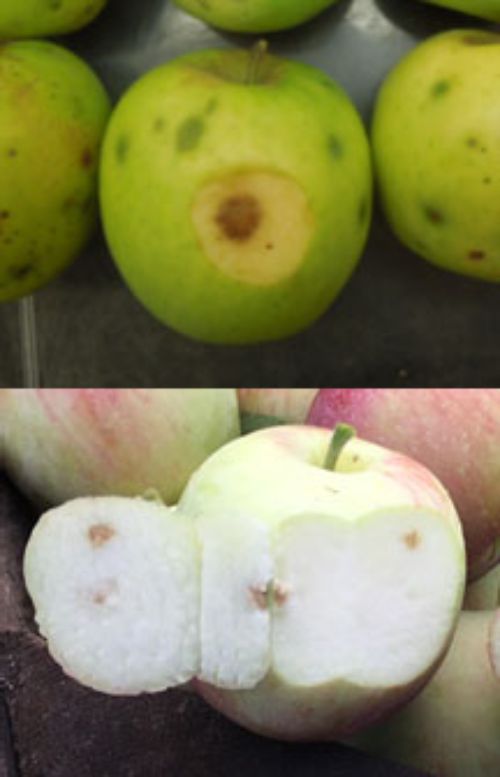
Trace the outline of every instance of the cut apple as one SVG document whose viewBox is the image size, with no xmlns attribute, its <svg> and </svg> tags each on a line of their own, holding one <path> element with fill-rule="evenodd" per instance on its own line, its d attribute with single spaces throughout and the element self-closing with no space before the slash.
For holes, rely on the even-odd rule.
<svg viewBox="0 0 500 777">
<path fill-rule="evenodd" d="M 191 525 L 173 510 L 154 502 L 116 497 L 79 498 L 46 513 L 35 527 L 26 550 L 24 566 L 26 585 L 35 605 L 37 622 L 51 654 L 67 673 L 82 683 L 110 694 L 135 694 L 147 691 L 156 691 L 188 681 L 197 671 L 199 660 L 199 642 L 198 629 L 199 563 L 197 541 Z"/>
</svg>

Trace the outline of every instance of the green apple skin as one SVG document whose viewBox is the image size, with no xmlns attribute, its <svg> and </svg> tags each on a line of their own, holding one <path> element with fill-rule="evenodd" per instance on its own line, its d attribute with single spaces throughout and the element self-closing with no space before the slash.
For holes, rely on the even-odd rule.
<svg viewBox="0 0 500 777">
<path fill-rule="evenodd" d="M 88 24 L 99 14 L 106 4 L 107 0 L 2 0 L 0 7 L 0 39 L 13 38 L 27 38 L 57 35 L 72 32 L 81 28 Z"/>
<path fill-rule="evenodd" d="M 194 470 L 219 447 L 240 434 L 236 393 L 234 389 L 77 389 L 54 389 L 44 390 L 2 389 L 0 393 L 0 464 L 25 493 L 42 506 L 54 505 L 79 496 L 102 495 L 137 496 L 153 488 L 168 505 L 176 502 Z"/>
<path fill-rule="evenodd" d="M 212 0 L 209 4 L 203 0 L 173 0 L 177 5 L 193 15 L 216 27 L 233 32 L 264 33 L 287 29 L 298 25 L 312 18 L 328 7 L 333 5 L 339 0 L 249 0 L 243 3 L 233 0 Z"/>
<path fill-rule="evenodd" d="M 110 104 L 103 86 L 88 66 L 74 54 L 50 42 L 22 41 L 0 45 L 0 302 L 21 297 L 46 284 L 72 261 L 81 250 L 95 226 L 97 217 L 97 174 L 100 145 L 110 110 Z"/>
<path fill-rule="evenodd" d="M 397 65 L 383 85 L 377 100 L 373 124 L 374 161 L 384 208 L 390 224 L 401 240 L 416 253 L 444 269 L 493 282 L 500 282 L 500 233 L 496 203 L 500 197 L 500 147 L 497 140 L 500 111 L 498 96 L 498 80 L 500 76 L 500 35 L 482 30 L 455 30 L 435 36 L 418 46 Z"/>
<path fill-rule="evenodd" d="M 464 612 L 461 616 L 454 640 L 445 661 L 427 687 L 414 700 L 394 714 L 391 719 L 351 740 L 350 744 L 442 777 L 488 777 L 498 773 L 500 765 L 500 681 L 495 677 L 489 657 L 488 645 L 494 612 Z"/>
<path fill-rule="evenodd" d="M 370 221 L 372 190 L 370 154 L 361 120 L 343 91 L 325 75 L 312 67 L 266 56 L 254 67 L 251 52 L 210 50 L 192 53 L 152 71 L 131 88 L 114 113 L 105 140 L 102 159 L 101 196 L 105 232 L 115 260 L 130 288 L 155 316 L 184 335 L 215 343 L 242 343 L 278 339 L 304 329 L 324 312 L 350 277 L 365 243 Z M 295 267 L 273 281 L 260 282 L 258 278 L 237 278 L 212 263 L 201 246 L 191 213 L 194 201 L 204 186 L 239 174 L 243 176 L 262 175 L 283 180 L 306 205 L 309 222 L 302 227 L 311 231 Z M 273 266 L 272 249 L 259 261 L 260 271 Z M 291 207 L 287 221 L 291 230 L 299 229 L 295 211 Z M 235 255 L 241 247 L 236 240 Z"/>
<path fill-rule="evenodd" d="M 271 426 L 273 422 L 280 423 L 301 424 L 305 422 L 312 404 L 319 389 L 299 389 L 243 388 L 237 389 L 240 413 L 246 424 L 251 426 L 253 422 Z"/>
<path fill-rule="evenodd" d="M 423 0 L 427 3 L 437 5 L 454 10 L 461 11 L 467 14 L 493 21 L 500 21 L 500 4 L 499 0 Z"/>
</svg>

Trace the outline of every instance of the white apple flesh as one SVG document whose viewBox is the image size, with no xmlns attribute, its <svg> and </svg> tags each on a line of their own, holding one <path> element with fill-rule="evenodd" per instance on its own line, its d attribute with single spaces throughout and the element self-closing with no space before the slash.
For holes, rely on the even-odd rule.
<svg viewBox="0 0 500 777">
<path fill-rule="evenodd" d="M 409 459 L 358 440 L 347 442 L 333 472 L 323 468 L 331 436 L 326 430 L 301 427 L 275 427 L 238 439 L 211 456 L 193 476 L 180 502 L 180 510 L 193 518 L 199 533 L 223 537 L 222 525 L 253 527 L 253 545 L 262 543 L 262 532 L 267 529 L 273 567 L 245 577 L 243 588 L 238 564 L 230 570 L 221 564 L 218 578 L 207 577 L 202 541 L 201 602 L 201 632 L 202 652 L 214 619 L 204 609 L 221 599 L 221 591 L 239 590 L 241 601 L 246 603 L 246 619 L 240 603 L 238 627 L 218 625 L 219 645 L 233 656 L 248 649 L 244 632 L 253 629 L 256 651 L 252 661 L 269 670 L 255 688 L 223 690 L 218 682 L 197 682 L 198 691 L 214 706 L 244 726 L 268 736 L 293 739 L 331 738 L 365 725 L 417 691 L 433 671 L 447 648 L 462 599 L 465 571 L 463 542 L 459 522 L 447 493 L 427 470 Z M 267 615 L 258 623 L 248 602 L 252 601 Z"/>
<path fill-rule="evenodd" d="M 369 724 L 415 693 L 436 668 L 449 643 L 463 596 L 465 558 L 460 524 L 447 493 L 427 470 L 405 457 L 358 440 L 341 441 L 340 454 L 330 447 L 331 433 L 311 427 L 274 427 L 231 442 L 214 454 L 194 473 L 176 511 L 147 501 L 110 498 L 78 500 L 45 514 L 29 541 L 25 565 L 27 585 L 51 653 L 71 676 L 99 690 L 124 694 L 164 688 L 195 678 L 199 693 L 230 717 L 251 729 L 270 736 L 293 739 L 335 738 Z"/>
<path fill-rule="evenodd" d="M 24 570 L 26 585 L 35 605 L 37 623 L 52 656 L 71 677 L 97 690 L 118 695 L 157 691 L 189 680 L 198 669 L 198 635 L 199 553 L 193 526 L 174 510 L 152 501 L 119 497 L 99 497 L 73 500 L 44 514 L 33 531 L 25 553 Z"/>
</svg>

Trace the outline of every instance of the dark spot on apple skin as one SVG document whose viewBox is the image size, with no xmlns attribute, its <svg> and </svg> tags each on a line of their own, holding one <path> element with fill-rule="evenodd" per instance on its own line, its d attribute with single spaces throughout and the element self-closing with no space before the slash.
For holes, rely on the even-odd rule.
<svg viewBox="0 0 500 777">
<path fill-rule="evenodd" d="M 483 184 L 487 185 L 491 184 L 491 178 L 487 177 L 486 176 L 483 180 Z"/>
<path fill-rule="evenodd" d="M 57 11 L 62 7 L 62 0 L 49 0 L 48 4 L 50 9 L 50 10 Z"/>
<path fill-rule="evenodd" d="M 180 152 L 188 152 L 193 150 L 198 146 L 205 131 L 205 123 L 203 119 L 199 117 L 190 117 L 181 123 L 177 130 L 176 143 L 177 150 Z"/>
<path fill-rule="evenodd" d="M 156 133 L 162 133 L 166 126 L 166 120 L 162 117 L 158 117 L 154 120 L 153 125 L 153 131 Z"/>
<path fill-rule="evenodd" d="M 432 206 L 424 206 L 424 214 L 427 220 L 431 223 L 435 225 L 440 225 L 444 223 L 445 219 L 443 213 L 438 209 Z"/>
<path fill-rule="evenodd" d="M 85 169 L 89 169 L 92 165 L 94 161 L 94 156 L 90 148 L 85 148 L 82 153 L 80 159 L 81 166 Z"/>
<path fill-rule="evenodd" d="M 473 261 L 480 261 L 486 258 L 486 254 L 485 251 L 477 249 L 472 249 L 474 250 L 470 250 L 468 254 L 468 258 Z"/>
<path fill-rule="evenodd" d="M 477 32 L 465 34 L 462 40 L 465 45 L 470 46 L 499 45 L 500 43 L 500 36 L 485 32 Z"/>
<path fill-rule="evenodd" d="M 211 98 L 207 104 L 205 109 L 205 113 L 206 115 L 210 115 L 214 113 L 217 109 L 219 104 L 218 100 L 215 98 Z"/>
<path fill-rule="evenodd" d="M 330 135 L 328 139 L 328 147 L 331 154 L 336 160 L 341 159 L 344 155 L 344 145 L 338 137 L 334 135 Z"/>
<path fill-rule="evenodd" d="M 216 222 L 226 237 L 236 242 L 243 243 L 250 239 L 258 227 L 261 220 L 261 213 L 258 201 L 251 195 L 245 194 L 241 194 L 230 197 L 221 203 L 220 207 L 216 216 Z"/>
<path fill-rule="evenodd" d="M 13 148 L 9 148 L 6 154 L 8 158 L 14 158 L 18 156 L 18 152 L 17 149 Z"/>
<path fill-rule="evenodd" d="M 470 136 L 472 137 L 468 137 L 466 141 L 466 145 L 470 148 L 476 148 L 479 144 L 477 138 Z"/>
<path fill-rule="evenodd" d="M 115 144 L 115 158 L 119 164 L 124 164 L 128 156 L 130 148 L 130 139 L 125 135 L 120 135 L 117 140 Z"/>
<path fill-rule="evenodd" d="M 447 94 L 451 88 L 451 84 L 449 80 L 441 79 L 433 84 L 431 88 L 431 96 L 434 98 L 440 98 Z"/>
<path fill-rule="evenodd" d="M 10 216 L 10 212 L 7 210 L 0 210 L 0 221 L 2 221 L 8 219 Z"/>
<path fill-rule="evenodd" d="M 20 281 L 23 280 L 35 271 L 34 265 L 30 263 L 25 263 L 21 265 L 14 266 L 8 267 L 8 273 L 11 278 L 16 281 Z"/>
</svg>

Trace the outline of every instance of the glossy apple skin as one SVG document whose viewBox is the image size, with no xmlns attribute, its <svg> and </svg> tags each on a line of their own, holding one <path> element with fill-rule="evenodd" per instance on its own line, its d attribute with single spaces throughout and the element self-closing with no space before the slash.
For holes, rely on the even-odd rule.
<svg viewBox="0 0 500 777">
<path fill-rule="evenodd" d="M 419 44 L 396 65 L 384 82 L 377 97 L 372 124 L 372 143 L 376 175 L 384 211 L 396 235 L 416 254 L 443 269 L 491 282 L 500 282 L 500 245 L 498 237 L 496 203 L 500 196 L 500 180 L 496 173 L 500 165 L 500 151 L 497 141 L 500 107 L 497 97 L 497 86 L 500 75 L 500 36 L 497 31 L 471 29 L 447 31 L 432 37 Z"/>
<path fill-rule="evenodd" d="M 248 0 L 242 4 L 232 0 L 213 0 L 209 3 L 200 2 L 200 0 L 174 0 L 178 6 L 216 27 L 230 31 L 239 32 L 263 33 L 287 29 L 298 25 L 312 18 L 328 7 L 333 5 L 339 0 Z"/>
<path fill-rule="evenodd" d="M 161 66 L 144 76 L 125 94 L 114 113 L 104 143 L 101 170 L 101 199 L 105 231 L 111 252 L 127 284 L 154 316 L 184 335 L 207 342 L 239 344 L 281 339 L 304 329 L 325 312 L 352 274 L 365 244 L 370 221 L 372 192 L 371 162 L 363 125 L 345 93 L 324 74 L 312 67 L 266 55 L 259 64 L 257 81 L 245 82 L 252 60 L 251 52 L 210 50 L 191 53 Z M 307 198 L 312 233 L 298 265 L 289 274 L 269 283 L 237 279 L 215 267 L 204 250 L 192 220 L 192 205 L 207 182 L 223 180 L 238 171 L 245 175 L 267 171 L 292 183 Z"/>
<path fill-rule="evenodd" d="M 426 688 L 410 703 L 396 712 L 389 720 L 349 741 L 351 745 L 442 777 L 490 777 L 498 772 L 500 761 L 500 681 L 495 677 L 489 657 L 488 643 L 494 612 L 468 612 L 462 614 L 451 648 L 443 664 Z"/>
<path fill-rule="evenodd" d="M 427 466 L 448 489 L 462 522 L 466 542 L 470 580 L 479 577 L 498 562 L 500 554 L 500 454 L 498 444 L 500 436 L 500 391 L 495 389 L 322 389 L 316 398 L 308 418 L 309 423 L 330 428 L 339 422 L 351 423 L 362 438 L 405 453 Z"/>
<path fill-rule="evenodd" d="M 45 0 L 2 0 L 0 7 L 0 38 L 27 38 L 57 35 L 72 32 L 81 28 L 88 24 L 99 14 L 106 4 L 108 0 L 65 0 L 59 3 Z"/>
<path fill-rule="evenodd" d="M 459 11 L 491 21 L 500 21 L 500 0 L 422 0 L 428 3 Z"/>
<path fill-rule="evenodd" d="M 239 424 L 236 393 L 233 389 L 158 389 L 154 390 L 138 389 L 74 389 L 29 390 L 3 389 L 0 393 L 0 461 L 15 481 L 37 502 L 44 506 L 57 504 L 78 496 L 105 494 L 131 496 L 153 489 L 170 505 L 177 500 L 191 473 L 216 449 L 239 434 Z"/>
<path fill-rule="evenodd" d="M 101 142 L 110 112 L 109 99 L 102 84 L 86 63 L 70 51 L 47 41 L 14 41 L 0 46 L 0 196 L 0 303 L 24 296 L 46 284 L 76 258 L 97 225 L 97 169 Z"/>
</svg>

